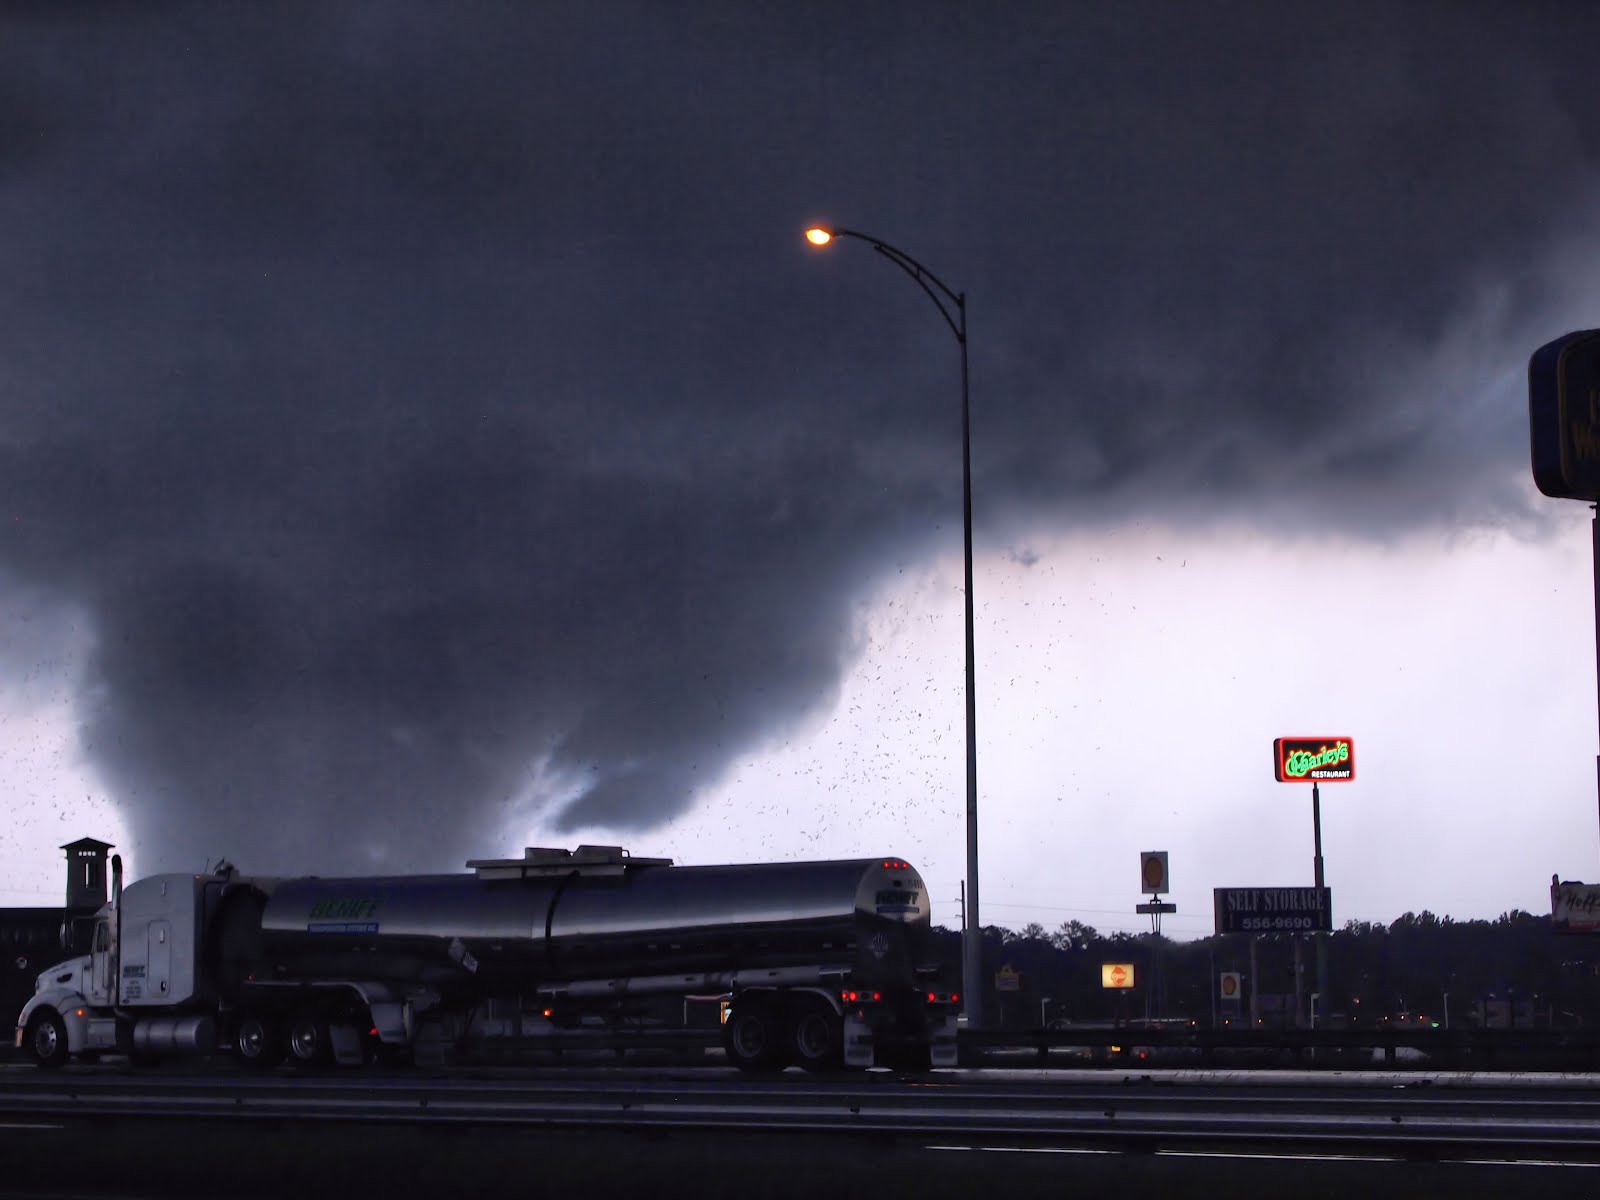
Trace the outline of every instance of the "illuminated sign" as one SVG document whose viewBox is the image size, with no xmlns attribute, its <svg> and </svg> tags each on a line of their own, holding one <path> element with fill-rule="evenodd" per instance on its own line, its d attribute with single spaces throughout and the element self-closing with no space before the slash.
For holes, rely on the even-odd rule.
<svg viewBox="0 0 1600 1200">
<path fill-rule="evenodd" d="M 1572 332 L 1536 350 L 1529 362 L 1530 446 L 1534 479 L 1541 492 L 1552 497 L 1594 501 L 1600 497 L 1600 330 Z"/>
<path fill-rule="evenodd" d="M 1215 930 L 1217 934 L 1254 933 L 1331 932 L 1331 888 L 1214 888 Z"/>
<path fill-rule="evenodd" d="M 1109 989 L 1132 989 L 1135 985 L 1135 966 L 1131 963 L 1103 963 L 1101 969 L 1102 987 Z"/>
<path fill-rule="evenodd" d="M 1274 740 L 1273 751 L 1275 779 L 1281 782 L 1350 782 L 1355 778 L 1355 765 L 1353 739 L 1346 737 L 1282 737 Z"/>
</svg>

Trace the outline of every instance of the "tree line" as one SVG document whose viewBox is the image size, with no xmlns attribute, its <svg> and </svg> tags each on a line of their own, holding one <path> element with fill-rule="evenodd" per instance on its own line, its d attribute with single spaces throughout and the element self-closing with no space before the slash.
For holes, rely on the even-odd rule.
<svg viewBox="0 0 1600 1200">
<path fill-rule="evenodd" d="M 1019 930 L 987 925 L 983 931 L 983 980 L 990 1020 L 1008 1028 L 1146 1017 L 1236 1022 L 1247 1019 L 1252 981 L 1262 1024 L 1293 1024 L 1305 1014 L 1317 985 L 1316 947 L 1311 935 L 1219 935 L 1183 942 L 1148 933 L 1101 933 L 1091 926 L 1071 919 L 1052 932 L 1035 922 Z M 1572 1026 L 1600 1025 L 1600 937 L 1554 933 L 1548 916 L 1513 909 L 1492 920 L 1457 920 L 1427 912 L 1409 912 L 1389 923 L 1350 921 L 1327 936 L 1327 1013 L 1347 1023 L 1373 1024 L 1400 1019 L 1454 1024 L 1507 1023 Z M 959 986 L 960 932 L 936 927 L 935 948 L 953 986 Z M 1122 993 L 1102 986 L 1102 964 L 1132 964 L 1135 987 Z M 1223 973 L 1239 973 L 1240 990 L 1233 1000 L 1223 998 Z M 998 990 L 997 977 L 1005 968 L 1015 990 Z"/>
</svg>

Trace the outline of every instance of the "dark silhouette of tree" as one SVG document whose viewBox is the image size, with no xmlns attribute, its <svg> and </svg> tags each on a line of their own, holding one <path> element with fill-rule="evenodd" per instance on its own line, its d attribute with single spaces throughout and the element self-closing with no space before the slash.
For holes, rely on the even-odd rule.
<svg viewBox="0 0 1600 1200">
<path fill-rule="evenodd" d="M 1472 1024 L 1488 1017 L 1571 1026 L 1600 1024 L 1600 936 L 1554 934 L 1548 916 L 1513 910 L 1493 919 L 1460 921 L 1425 910 L 1403 914 L 1388 924 L 1350 920 L 1328 937 L 1328 1012 L 1349 1023 L 1374 1024 L 1401 1018 L 1443 1023 L 1447 1007 L 1452 1025 Z M 992 996 L 997 971 L 1008 965 L 1021 974 L 1021 990 L 990 1011 L 1003 1011 L 1007 1028 L 1020 1021 L 1037 1026 L 1043 999 L 1048 1019 L 1093 1022 L 1113 1020 L 1122 1010 L 1143 1017 L 1146 1003 L 1143 988 L 1149 985 L 1159 955 L 1162 1003 L 1151 1008 L 1171 1017 L 1209 1022 L 1216 1007 L 1219 971 L 1250 972 L 1249 935 L 1214 936 L 1187 942 L 1121 931 L 1106 935 L 1079 921 L 1066 921 L 1053 933 L 1034 922 L 1017 931 L 986 925 L 983 942 L 984 988 Z M 1289 1020 L 1296 986 L 1295 937 L 1263 934 L 1256 943 L 1257 993 L 1289 1006 L 1279 1019 Z M 1101 987 L 1101 963 L 1133 963 L 1140 988 L 1125 1001 Z M 960 937 L 955 931 L 934 931 L 935 952 L 953 983 L 960 985 Z M 1300 937 L 1300 984 L 1305 998 L 1316 987 L 1314 939 Z"/>
</svg>

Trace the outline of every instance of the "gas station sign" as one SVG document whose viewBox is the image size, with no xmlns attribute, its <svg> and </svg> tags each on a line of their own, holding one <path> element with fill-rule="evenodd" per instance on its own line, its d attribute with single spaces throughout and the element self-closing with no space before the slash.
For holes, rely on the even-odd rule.
<svg viewBox="0 0 1600 1200">
<path fill-rule="evenodd" d="M 1132 989 L 1135 985 L 1135 966 L 1131 963 L 1103 963 L 1101 969 L 1102 987 L 1108 989 Z"/>
</svg>

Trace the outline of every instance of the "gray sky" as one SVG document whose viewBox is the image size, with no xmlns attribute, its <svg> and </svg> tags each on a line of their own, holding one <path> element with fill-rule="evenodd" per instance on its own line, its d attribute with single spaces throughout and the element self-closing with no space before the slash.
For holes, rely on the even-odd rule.
<svg viewBox="0 0 1600 1200">
<path fill-rule="evenodd" d="M 1284 802 L 1263 774 L 1273 735 L 1334 731 L 1381 748 L 1441 745 L 1467 726 L 1495 739 L 1469 772 L 1404 776 L 1452 813 L 1450 879 L 1496 879 L 1451 893 L 1459 916 L 1541 905 L 1549 871 L 1581 876 L 1594 856 L 1592 621 L 1581 507 L 1537 497 L 1528 485 L 1525 362 L 1538 343 L 1600 321 L 1593 275 L 1600 207 L 1590 54 L 1600 10 L 1569 3 L 894 5 L 609 4 L 5 5 L 0 14 L 0 662 L 11 790 L 27 817 L 0 845 L 18 878 L 62 841 L 113 823 L 141 872 L 225 855 L 263 870 L 437 869 L 524 843 L 608 839 L 698 860 L 905 852 L 948 892 L 960 873 L 959 429 L 955 342 L 912 284 L 858 243 L 810 252 L 799 232 L 816 219 L 871 231 L 912 252 L 970 297 L 982 762 L 991 902 L 1118 912 L 1134 902 L 1096 872 L 1166 836 L 1192 913 L 1215 886 L 1296 881 L 1277 861 L 1295 836 L 1240 804 Z M 1368 803 L 1342 851 L 1338 891 L 1374 910 L 1448 906 L 1388 886 L 1400 751 L 1347 790 Z M 1119 825 L 1153 798 L 1151 713 L 1239 749 L 1142 826 Z M 1163 642 L 1220 655 L 1208 668 L 1140 650 Z M 1010 865 L 1047 840 L 1052 880 Z M 1335 648 L 1304 655 L 1308 620 Z M 1393 840 L 1437 840 L 1438 822 Z M 1228 661 L 1247 683 L 1218 689 Z"/>
</svg>

